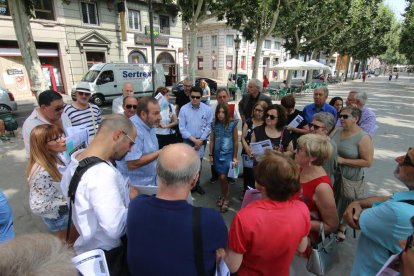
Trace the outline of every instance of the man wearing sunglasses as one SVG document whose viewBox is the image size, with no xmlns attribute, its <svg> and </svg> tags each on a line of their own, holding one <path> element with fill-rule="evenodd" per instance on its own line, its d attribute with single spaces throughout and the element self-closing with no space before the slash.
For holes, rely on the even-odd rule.
<svg viewBox="0 0 414 276">
<path fill-rule="evenodd" d="M 138 99 L 132 96 L 128 96 L 123 99 L 123 103 L 122 106 L 124 111 L 123 112 L 126 117 L 131 119 L 133 116 L 137 116 L 136 112 L 138 104 Z"/>
<path fill-rule="evenodd" d="M 123 94 L 120 96 L 114 99 L 112 103 L 112 113 L 115 114 L 121 114 L 124 112 L 123 105 L 123 101 L 126 97 L 135 95 L 134 94 L 134 89 L 133 84 L 129 82 L 125 82 L 123 85 L 123 89 L 122 90 Z"/>
<path fill-rule="evenodd" d="M 209 106 L 201 102 L 203 92 L 200 87 L 193 86 L 191 89 L 190 96 L 191 102 L 184 105 L 181 109 L 179 115 L 179 127 L 184 143 L 188 144 L 196 150 L 201 160 L 203 159 L 206 143 L 211 131 L 211 126 L 213 115 Z M 199 178 L 192 192 L 197 192 L 202 195 L 206 192 L 201 188 Z M 200 173 L 201 171 L 201 165 L 200 167 Z"/>
<path fill-rule="evenodd" d="M 39 125 L 46 124 L 50 124 L 58 126 L 62 131 L 71 126 L 72 126 L 70 119 L 68 118 L 66 114 L 63 114 L 63 110 L 65 105 L 62 97 L 58 92 L 51 90 L 46 90 L 39 94 L 38 101 L 39 106 L 35 108 L 31 114 L 25 121 L 22 128 L 22 132 L 26 153 L 27 158 L 29 157 L 30 149 L 30 134 L 33 128 Z"/>
<path fill-rule="evenodd" d="M 359 239 L 351 275 L 375 275 L 387 260 L 391 254 L 396 254 L 401 251 L 399 241 L 412 234 L 413 230 L 410 220 L 414 213 L 414 148 L 409 148 L 406 154 L 396 158 L 397 166 L 394 172 L 394 176 L 402 182 L 408 189 L 408 191 L 395 192 L 392 196 L 376 196 L 354 201 L 347 208 L 344 214 L 345 221 L 353 228 L 361 230 L 361 234 Z"/>
<path fill-rule="evenodd" d="M 76 100 L 69 105 L 65 105 L 64 112 L 71 121 L 72 126 L 76 126 L 84 128 L 88 131 L 89 143 L 96 134 L 98 129 L 101 122 L 101 111 L 99 107 L 93 104 L 89 103 L 91 97 L 91 93 L 90 89 L 86 88 L 77 88 L 75 92 Z"/>
</svg>

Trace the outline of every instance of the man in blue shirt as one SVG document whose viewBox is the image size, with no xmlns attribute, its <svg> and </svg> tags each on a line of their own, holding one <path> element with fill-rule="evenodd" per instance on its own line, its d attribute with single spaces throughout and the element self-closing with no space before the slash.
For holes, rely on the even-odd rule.
<svg viewBox="0 0 414 276">
<path fill-rule="evenodd" d="M 204 156 L 205 146 L 211 131 L 211 125 L 213 117 L 211 109 L 208 105 L 201 103 L 201 99 L 203 92 L 201 88 L 195 86 L 191 88 L 190 97 L 191 102 L 184 105 L 181 109 L 179 115 L 179 127 L 184 143 L 188 144 L 196 150 L 201 160 Z M 198 179 L 197 184 L 191 192 L 197 192 L 202 195 L 206 193 L 204 191 L 200 185 L 200 181 Z M 200 173 L 201 171 L 201 164 L 200 166 Z"/>
<path fill-rule="evenodd" d="M 130 151 L 121 161 L 117 161 L 117 168 L 125 177 L 129 177 L 129 184 L 135 186 L 152 186 L 156 185 L 156 170 L 157 159 L 160 152 L 156 135 L 155 128 L 159 126 L 161 118 L 160 111 L 160 106 L 157 100 L 152 97 L 147 96 L 142 98 L 138 101 L 137 114 L 129 118 L 137 128 L 137 136 L 134 144 Z"/>
<path fill-rule="evenodd" d="M 409 148 L 407 154 L 396 158 L 397 166 L 394 172 L 395 177 L 406 185 L 409 191 L 396 192 L 391 196 L 376 196 L 364 199 L 357 200 L 351 203 L 347 208 L 344 214 L 345 221 L 353 228 L 361 230 L 361 234 L 358 242 L 351 275 L 376 275 L 391 254 L 396 254 L 401 251 L 399 240 L 403 240 L 413 233 L 413 229 L 410 220 L 414 213 L 414 148 Z"/>
<path fill-rule="evenodd" d="M 128 266 L 132 275 L 198 275 L 197 271 L 193 230 L 193 207 L 186 200 L 191 190 L 196 184 L 199 174 L 200 160 L 194 149 L 183 143 L 167 145 L 160 154 L 157 166 L 158 187 L 156 196 L 141 195 L 131 201 L 128 212 L 127 221 L 127 229 L 128 245 L 127 254 Z M 201 246 L 202 250 L 197 252 L 201 254 L 204 265 L 204 275 L 213 275 L 216 261 L 216 256 L 225 246 L 227 242 L 227 229 L 222 216 L 217 211 L 210 208 L 201 208 L 200 212 Z"/>
<path fill-rule="evenodd" d="M 4 194 L 0 190 L 0 244 L 8 240 L 10 240 L 14 238 L 13 216 L 11 207 L 10 206 L 7 199 Z"/>
<path fill-rule="evenodd" d="M 331 113 L 334 117 L 336 121 L 337 117 L 337 112 L 335 108 L 326 103 L 329 93 L 329 91 L 327 87 L 319 87 L 314 90 L 314 94 L 313 99 L 314 99 L 314 103 L 306 105 L 303 110 L 304 116 L 305 114 L 305 120 L 308 122 L 312 122 L 313 119 L 313 115 L 320 112 L 327 112 Z"/>
</svg>

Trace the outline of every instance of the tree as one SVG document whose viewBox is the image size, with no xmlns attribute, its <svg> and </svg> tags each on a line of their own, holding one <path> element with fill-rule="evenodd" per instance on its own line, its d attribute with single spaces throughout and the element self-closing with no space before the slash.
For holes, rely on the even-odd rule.
<svg viewBox="0 0 414 276">
<path fill-rule="evenodd" d="M 218 19 L 221 20 L 226 19 L 229 26 L 242 32 L 242 36 L 248 41 L 252 42 L 255 41 L 256 43 L 255 57 L 252 78 L 257 78 L 258 70 L 264 39 L 272 35 L 277 23 L 282 0 L 225 0 L 220 3 L 217 3 L 216 8 L 219 12 Z M 284 0 L 285 3 L 291 2 L 288 0 Z"/>
<path fill-rule="evenodd" d="M 37 1 L 35 0 L 9 0 L 9 7 L 12 18 L 17 40 L 24 64 L 30 80 L 32 93 L 33 91 L 37 97 L 38 94 L 46 89 L 46 84 L 41 67 L 41 63 L 37 54 L 36 48 L 31 29 L 30 22 L 30 18 L 35 18 L 34 8 Z"/>
<path fill-rule="evenodd" d="M 410 64 L 414 64 L 414 9 L 413 0 L 405 0 L 408 4 L 405 10 L 404 16 L 404 20 L 401 32 L 401 38 L 399 47 L 399 51 L 404 54 Z"/>
</svg>

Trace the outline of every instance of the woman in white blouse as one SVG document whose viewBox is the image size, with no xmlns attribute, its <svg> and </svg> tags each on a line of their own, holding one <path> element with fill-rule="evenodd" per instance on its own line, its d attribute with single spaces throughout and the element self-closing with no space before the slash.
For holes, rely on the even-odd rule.
<svg viewBox="0 0 414 276">
<path fill-rule="evenodd" d="M 26 173 L 29 184 L 29 202 L 32 212 L 40 216 L 51 232 L 52 232 L 60 238 L 65 240 L 69 213 L 67 203 L 60 189 L 60 183 L 62 175 L 60 171 L 64 170 L 64 165 L 63 160 L 59 159 L 58 154 L 66 151 L 65 136 L 55 125 L 46 124 L 35 127 L 30 134 L 30 153 L 29 162 Z"/>
</svg>

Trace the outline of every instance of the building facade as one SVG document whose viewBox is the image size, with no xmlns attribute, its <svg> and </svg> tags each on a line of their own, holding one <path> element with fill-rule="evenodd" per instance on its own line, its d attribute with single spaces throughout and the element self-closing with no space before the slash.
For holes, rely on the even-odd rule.
<svg viewBox="0 0 414 276">
<path fill-rule="evenodd" d="M 196 63 L 196 76 L 205 77 L 217 79 L 226 83 L 229 73 L 234 73 L 237 65 L 238 73 L 247 74 L 250 78 L 253 71 L 256 47 L 256 42 L 250 43 L 244 39 L 238 31 L 227 26 L 225 21 L 219 21 L 211 19 L 202 23 L 199 27 L 197 36 Z M 258 78 L 262 80 L 264 75 L 267 75 L 270 80 L 275 80 L 283 78 L 278 70 L 272 70 L 271 67 L 281 62 L 288 57 L 282 46 L 282 39 L 279 38 L 269 37 L 263 43 L 261 59 L 259 63 Z M 190 32 L 184 29 L 184 45 L 185 49 L 184 62 L 184 72 L 187 73 L 189 64 L 188 66 L 189 47 L 193 46 L 189 44 L 190 38 Z M 242 39 L 238 55 L 238 63 L 236 66 L 236 52 L 234 43 L 237 33 Z"/>
<path fill-rule="evenodd" d="M 63 93 L 70 93 L 72 86 L 81 79 L 93 64 L 105 62 L 138 63 L 151 63 L 152 59 L 150 47 L 149 14 L 147 1 L 125 1 L 120 4 L 113 0 L 38 0 L 35 8 L 36 18 L 31 20 L 31 28 L 44 75 L 50 89 Z M 167 82 L 176 82 L 178 77 L 178 68 L 183 59 L 183 51 L 182 28 L 181 21 L 177 20 L 178 10 L 175 5 L 164 6 L 160 1 L 154 1 L 153 8 L 153 15 L 155 42 L 155 62 L 164 64 Z M 16 99 L 31 97 L 29 79 L 18 46 L 7 0 L 0 0 L 0 67 L 0 86 L 7 88 L 15 95 Z M 121 35 L 124 28 L 125 36 Z"/>
</svg>

